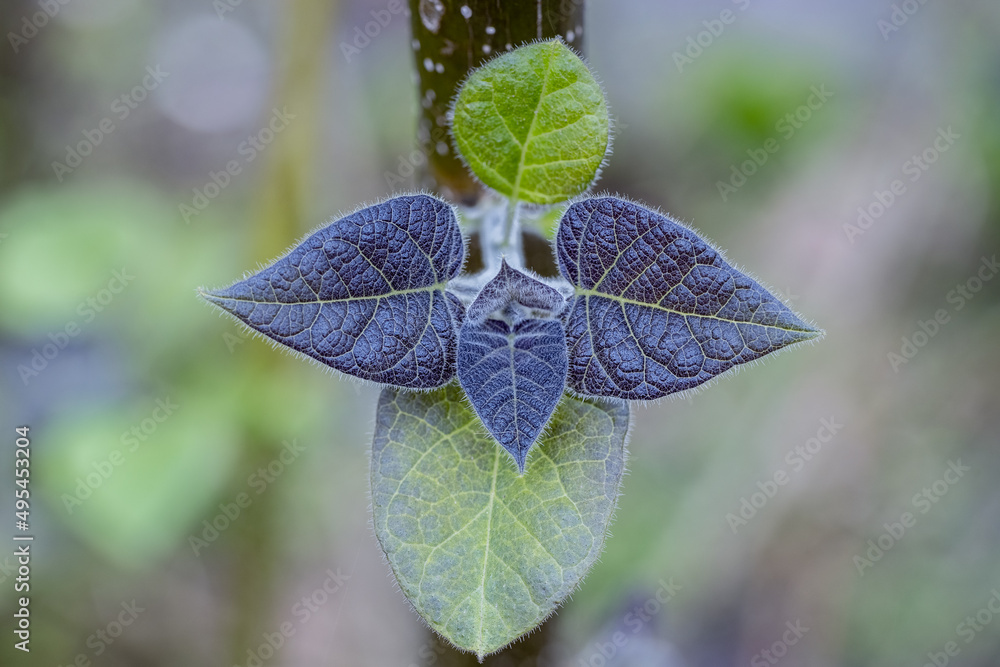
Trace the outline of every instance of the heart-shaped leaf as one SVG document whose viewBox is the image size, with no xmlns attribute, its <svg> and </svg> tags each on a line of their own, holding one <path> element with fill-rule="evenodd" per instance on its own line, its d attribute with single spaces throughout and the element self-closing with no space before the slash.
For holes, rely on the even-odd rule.
<svg viewBox="0 0 1000 667">
<path fill-rule="evenodd" d="M 492 318 L 478 325 L 470 321 L 463 325 L 459 335 L 457 361 L 458 378 L 476 412 L 491 434 L 513 457 L 519 471 L 523 473 L 528 452 L 549 420 L 564 390 L 568 365 L 564 327 L 558 320 L 528 319 L 513 325 Z"/>
<path fill-rule="evenodd" d="M 498 57 L 473 72 L 462 86 L 453 108 L 452 129 L 458 150 L 475 175 L 485 184 L 514 201 L 548 204 L 563 201 L 586 190 L 593 181 L 607 151 L 609 136 L 608 113 L 603 91 L 585 64 L 559 39 L 527 45 Z"/>
<path fill-rule="evenodd" d="M 511 267 L 503 260 L 497 276 L 484 286 L 468 310 L 468 319 L 460 328 L 457 357 L 457 376 L 473 407 L 488 430 L 511 455 L 522 474 L 528 452 L 549 420 L 563 393 L 567 370 L 567 359 L 564 327 L 559 320 L 532 318 L 532 314 L 553 315 L 563 308 L 564 298 L 557 290 Z"/>
<path fill-rule="evenodd" d="M 225 289 L 202 292 L 203 297 L 266 336 L 339 371 L 374 382 L 413 388 L 432 388 L 448 382 L 454 374 L 455 325 L 451 311 L 458 301 L 445 294 L 445 284 L 461 270 L 464 254 L 464 242 L 451 205 L 423 194 L 397 197 L 346 216 L 312 234 L 289 253 L 257 273 Z"/>
<path fill-rule="evenodd" d="M 629 425 L 629 406 L 616 402 L 599 402 L 566 396 L 560 404 L 526 474 L 521 475 L 500 460 L 505 455 L 482 430 L 459 387 L 452 385 L 430 392 L 405 392 L 387 387 L 380 396 L 372 456 L 371 482 L 375 532 L 404 594 L 429 625 L 457 647 L 483 656 L 498 650 L 537 626 L 572 592 L 599 555 L 613 511 L 623 470 L 625 441 Z"/>
<path fill-rule="evenodd" d="M 569 366 L 568 385 L 578 393 L 634 400 L 653 399 L 697 386 L 728 370 L 792 344 L 815 338 L 822 333 L 800 319 L 762 286 L 728 264 L 716 250 L 690 230 L 671 219 L 631 202 L 610 197 L 588 199 L 571 205 L 564 214 L 557 235 L 557 254 L 561 273 L 574 286 L 576 295 L 566 321 Z"/>
</svg>

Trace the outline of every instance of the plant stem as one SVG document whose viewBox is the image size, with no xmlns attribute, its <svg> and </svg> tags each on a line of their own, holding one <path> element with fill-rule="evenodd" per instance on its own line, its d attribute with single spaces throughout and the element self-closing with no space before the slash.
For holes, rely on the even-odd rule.
<svg viewBox="0 0 1000 667">
<path fill-rule="evenodd" d="M 455 152 L 448 127 L 450 106 L 459 86 L 470 70 L 496 55 L 531 41 L 561 36 L 574 48 L 583 51 L 584 0 L 409 0 L 414 58 L 416 68 L 421 115 L 418 122 L 417 137 L 428 159 L 422 185 L 459 204 L 474 206 L 483 198 L 483 187 L 476 182 Z M 510 202 L 503 207 L 488 198 L 475 211 L 479 218 L 479 238 L 485 270 L 493 274 L 498 269 L 500 255 L 520 268 L 525 266 L 518 202 Z M 484 665 L 538 665 L 550 642 L 552 621 L 510 648 L 486 659 Z M 457 651 L 430 633 L 441 665 L 476 665 L 475 656 Z"/>
<path fill-rule="evenodd" d="M 522 269 L 525 265 L 519 212 L 520 208 L 518 201 L 508 200 L 506 208 L 507 213 L 503 230 L 504 240 L 500 248 L 500 255 L 507 258 L 509 263 L 515 268 Z"/>
<path fill-rule="evenodd" d="M 277 66 L 276 87 L 272 103 L 278 110 L 285 109 L 294 117 L 267 150 L 266 161 L 260 175 L 261 186 L 254 203 L 255 219 L 254 258 L 271 257 L 287 248 L 289 241 L 300 235 L 309 217 L 305 209 L 310 200 L 309 191 L 314 186 L 315 160 L 320 123 L 320 96 L 325 78 L 323 54 L 327 41 L 333 33 L 332 18 L 336 0 L 293 0 L 289 5 L 287 23 L 282 32 Z"/>
<path fill-rule="evenodd" d="M 276 256 L 304 229 L 311 185 L 319 114 L 319 92 L 322 88 L 325 43 L 332 32 L 331 20 L 335 0 L 295 0 L 290 3 L 278 53 L 284 57 L 278 66 L 273 104 L 278 110 L 285 109 L 294 118 L 269 147 L 259 176 L 260 185 L 253 203 L 253 222 L 248 231 L 252 260 Z M 270 629 L 273 603 L 273 581 L 277 547 L 274 539 L 279 497 L 270 492 L 258 500 L 233 532 L 236 562 L 233 568 L 235 617 L 230 642 L 231 655 L 230 664 L 243 664 L 247 649 L 258 644 L 260 633 Z M 243 469 L 254 470 L 271 462 L 275 444 L 262 437 L 251 425 L 244 425 L 243 448 L 240 465 Z M 275 367 L 289 360 L 258 344 L 248 350 L 253 382 L 263 384 L 272 380 Z"/>
</svg>

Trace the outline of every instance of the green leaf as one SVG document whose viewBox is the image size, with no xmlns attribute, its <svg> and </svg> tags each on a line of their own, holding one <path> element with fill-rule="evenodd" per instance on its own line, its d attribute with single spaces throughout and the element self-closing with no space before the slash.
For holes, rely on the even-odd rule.
<svg viewBox="0 0 1000 667">
<path fill-rule="evenodd" d="M 624 466 L 625 441 L 629 425 L 629 406 L 616 402 L 599 402 L 564 396 L 545 434 L 532 450 L 530 465 L 521 477 L 505 452 L 486 434 L 459 387 L 453 384 L 431 392 L 407 392 L 387 387 L 380 397 L 373 448 L 371 477 L 375 532 L 405 595 L 430 626 L 458 647 L 482 656 L 497 651 L 539 625 L 572 592 L 600 554 L 616 499 Z"/>
<path fill-rule="evenodd" d="M 608 111 L 602 89 L 584 63 L 559 39 L 523 46 L 494 59 L 472 73 L 461 88 L 454 107 L 452 130 L 460 153 L 476 176 L 484 183 L 512 200 L 541 204 L 552 204 L 566 200 L 586 190 L 594 180 L 606 153 L 609 139 Z"/>
</svg>

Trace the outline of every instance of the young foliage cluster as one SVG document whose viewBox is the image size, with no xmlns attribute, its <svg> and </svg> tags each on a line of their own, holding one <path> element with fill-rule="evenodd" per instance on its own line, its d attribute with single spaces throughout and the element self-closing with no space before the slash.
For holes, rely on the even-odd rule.
<svg viewBox="0 0 1000 667">
<path fill-rule="evenodd" d="M 719 252 L 684 225 L 642 205 L 616 197 L 581 197 L 594 183 L 609 146 L 608 111 L 603 91 L 585 64 L 560 40 L 533 43 L 500 56 L 472 73 L 459 90 L 453 106 L 452 129 L 456 147 L 476 178 L 507 200 L 502 230 L 482 228 L 479 233 L 504 239 L 497 252 L 509 252 L 477 276 L 461 275 L 466 251 L 455 207 L 428 194 L 407 194 L 358 210 L 315 232 L 277 261 L 227 288 L 201 292 L 204 297 L 258 333 L 342 373 L 386 386 L 379 404 L 371 473 L 376 533 L 404 593 L 427 622 L 456 645 L 484 656 L 536 627 L 575 587 L 600 552 L 621 479 L 630 401 L 648 401 L 693 388 L 735 367 L 818 334 L 762 286 L 727 263 Z M 560 279 L 541 279 L 525 269 L 518 248 L 520 206 L 569 202 L 558 225 L 555 248 Z"/>
</svg>

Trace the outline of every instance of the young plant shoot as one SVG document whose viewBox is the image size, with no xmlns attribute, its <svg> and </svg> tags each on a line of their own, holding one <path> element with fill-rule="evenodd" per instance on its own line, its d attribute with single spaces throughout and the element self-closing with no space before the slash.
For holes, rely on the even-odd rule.
<svg viewBox="0 0 1000 667">
<path fill-rule="evenodd" d="M 428 624 L 456 646 L 484 657 L 537 627 L 575 588 L 601 552 L 624 468 L 630 401 L 650 401 L 699 386 L 741 364 L 820 335 L 765 288 L 727 263 L 714 247 L 674 219 L 634 202 L 612 196 L 586 197 L 610 146 L 608 112 L 603 91 L 583 61 L 559 39 L 530 44 L 499 56 L 470 74 L 455 98 L 451 127 L 456 147 L 474 176 L 506 202 L 502 214 L 478 216 L 485 271 L 462 276 L 466 246 L 457 219 L 477 217 L 428 194 L 405 194 L 362 209 L 321 228 L 268 267 L 222 290 L 202 290 L 202 296 L 257 332 L 336 371 L 385 386 L 378 404 L 371 467 L 375 532 L 403 592 Z M 527 271 L 521 252 L 520 205 L 565 206 L 556 233 L 555 252 L 560 279 L 542 279 Z"/>
</svg>

